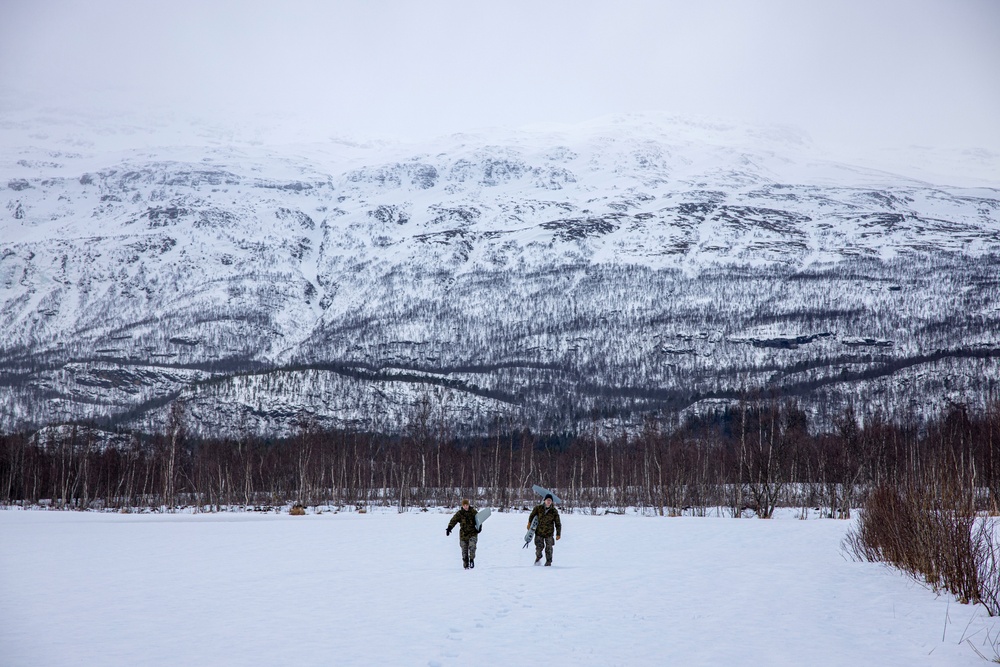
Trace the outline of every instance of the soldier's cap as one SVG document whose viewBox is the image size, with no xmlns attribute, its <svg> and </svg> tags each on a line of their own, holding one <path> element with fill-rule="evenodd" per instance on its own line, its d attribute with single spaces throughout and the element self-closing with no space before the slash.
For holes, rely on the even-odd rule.
<svg viewBox="0 0 1000 667">
<path fill-rule="evenodd" d="M 471 504 L 469 503 L 471 502 L 467 499 L 463 499 L 461 503 L 463 506 Z"/>
<path fill-rule="evenodd" d="M 549 499 L 553 499 L 553 498 L 552 494 L 546 494 L 544 499 L 548 500 Z"/>
</svg>

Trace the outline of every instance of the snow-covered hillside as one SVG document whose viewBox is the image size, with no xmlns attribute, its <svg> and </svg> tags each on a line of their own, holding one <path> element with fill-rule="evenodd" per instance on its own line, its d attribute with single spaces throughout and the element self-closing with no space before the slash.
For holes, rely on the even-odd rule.
<svg viewBox="0 0 1000 667">
<path fill-rule="evenodd" d="M 978 400 L 998 377 L 994 362 L 1000 319 L 1000 189 L 929 182 L 819 159 L 805 138 L 785 128 L 756 128 L 647 116 L 615 118 L 569 128 L 446 137 L 423 145 L 361 144 L 341 140 L 269 146 L 224 133 L 202 132 L 193 142 L 164 128 L 126 125 L 103 133 L 61 118 L 10 118 L 0 128 L 0 341 L 0 429 L 69 418 L 114 417 L 136 425 L 158 420 L 169 400 L 184 398 L 199 428 L 288 430 L 306 413 L 325 424 L 359 423 L 396 429 L 430 399 L 447 406 L 456 420 L 475 429 L 505 415 L 541 429 L 570 427 L 591 416 L 634 424 L 649 409 L 679 409 L 772 386 L 820 411 L 858 400 L 893 408 L 923 409 L 928 400 Z"/>
</svg>

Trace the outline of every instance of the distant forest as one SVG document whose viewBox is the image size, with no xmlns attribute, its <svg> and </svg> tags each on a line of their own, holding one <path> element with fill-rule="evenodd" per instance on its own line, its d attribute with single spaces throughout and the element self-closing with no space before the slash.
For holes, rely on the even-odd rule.
<svg viewBox="0 0 1000 667">
<path fill-rule="evenodd" d="M 920 422 L 892 419 L 878 411 L 862 415 L 849 407 L 838 416 L 832 429 L 818 430 L 796 402 L 764 398 L 744 399 L 726 408 L 678 421 L 675 417 L 648 417 L 641 431 L 609 439 L 598 432 L 538 433 L 499 421 L 487 436 L 458 436 L 462 428 L 417 416 L 397 435 L 345 429 L 324 429 L 305 421 L 296 435 L 286 438 L 209 438 L 191 435 L 183 402 L 172 403 L 164 430 L 153 435 L 122 431 L 111 433 L 82 424 L 0 435 L 0 503 L 73 509 L 149 511 L 253 509 L 270 510 L 295 505 L 341 508 L 455 506 L 463 496 L 504 511 L 515 510 L 536 499 L 527 490 L 536 483 L 559 491 L 567 508 L 579 511 L 623 511 L 626 507 L 661 515 L 720 513 L 724 515 L 770 517 L 777 506 L 821 509 L 826 516 L 847 518 L 875 488 L 948 475 L 961 478 L 981 509 L 1000 511 L 1000 401 L 986 401 L 984 409 L 954 404 L 932 419 Z"/>
<path fill-rule="evenodd" d="M 979 412 L 1000 384 L 1000 257 L 918 253 L 887 261 L 861 257 L 830 266 L 711 267 L 689 274 L 681 270 L 612 265 L 557 266 L 533 272 L 476 271 L 458 275 L 409 267 L 376 276 L 359 275 L 341 288 L 354 299 L 350 308 L 328 314 L 278 361 L 273 350 L 283 347 L 282 321 L 254 298 L 172 309 L 166 303 L 119 299 L 87 311 L 88 323 L 75 334 L 43 327 L 25 331 L 20 345 L 0 339 L 0 432 L 32 431 L 50 423 L 93 421 L 98 427 L 164 431 L 171 401 L 185 401 L 187 436 L 239 438 L 243 430 L 279 438 L 297 435 L 300 411 L 315 415 L 318 428 L 398 434 L 419 413 L 425 396 L 450 423 L 452 435 L 472 437 L 495 433 L 497 420 L 539 433 L 587 431 L 595 413 L 612 432 L 623 423 L 634 436 L 648 414 L 704 411 L 717 402 L 736 402 L 744 392 L 776 393 L 809 413 L 811 429 L 828 431 L 849 404 L 865 412 L 933 414 L 951 399 Z M 276 284 L 273 275 L 254 276 L 262 288 Z"/>
</svg>

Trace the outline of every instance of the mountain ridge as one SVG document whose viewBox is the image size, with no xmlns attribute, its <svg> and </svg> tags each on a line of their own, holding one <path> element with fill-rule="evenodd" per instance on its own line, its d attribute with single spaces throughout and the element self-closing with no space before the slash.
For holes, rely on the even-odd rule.
<svg viewBox="0 0 1000 667">
<path fill-rule="evenodd" d="M 812 158 L 807 139 L 793 132 L 635 117 L 552 133 L 512 133 L 506 137 L 459 135 L 425 146 L 325 144 L 278 149 L 245 145 L 80 152 L 19 147 L 0 166 L 7 215 L 0 218 L 0 393 L 11 407 L 0 428 L 20 428 L 59 418 L 118 418 L 145 403 L 181 396 L 208 429 L 226 429 L 269 410 L 284 417 L 251 419 L 249 428 L 286 432 L 305 414 L 330 423 L 357 423 L 366 410 L 382 414 L 385 428 L 401 428 L 430 392 L 449 395 L 456 417 L 477 430 L 516 404 L 518 418 L 536 428 L 574 428 L 596 411 L 612 423 L 637 423 L 643 413 L 699 404 L 698 396 L 809 386 L 850 350 L 879 350 L 880 360 L 858 361 L 842 376 L 864 377 L 863 368 L 996 343 L 1000 189 L 945 186 Z M 847 379 L 835 397 L 799 396 L 816 411 L 900 389 Z M 977 400 L 997 372 L 982 359 L 960 373 L 949 399 Z M 589 385 L 667 390 L 692 399 L 668 405 L 617 395 L 606 401 Z M 336 369 L 419 367 L 448 381 L 357 374 L 320 379 L 323 364 Z M 286 379 L 278 390 L 254 379 L 308 367 L 312 378 Z M 811 366 L 814 375 L 775 383 L 767 369 Z M 344 406 L 343 391 L 360 392 L 369 403 Z M 169 371 L 170 364 L 210 369 L 191 376 Z M 132 425 L 162 419 L 157 410 L 125 420 Z M 930 400 L 936 380 L 922 377 L 918 394 Z M 322 399 L 296 400 L 307 386 Z"/>
</svg>

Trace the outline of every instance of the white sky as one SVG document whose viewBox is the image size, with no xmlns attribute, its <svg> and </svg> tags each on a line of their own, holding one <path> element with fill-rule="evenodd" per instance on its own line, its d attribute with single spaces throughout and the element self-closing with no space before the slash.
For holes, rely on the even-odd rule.
<svg viewBox="0 0 1000 667">
<path fill-rule="evenodd" d="M 71 109 L 106 109 L 144 113 L 155 109 L 222 119 L 270 113 L 320 134 L 411 139 L 490 126 L 577 122 L 614 113 L 651 111 L 739 120 L 791 123 L 805 130 L 819 145 L 973 147 L 1000 150 L 1000 0 L 784 2 L 562 1 L 447 2 L 381 1 L 334 2 L 223 0 L 0 0 L 0 88 L 4 101 L 57 103 Z"/>
</svg>

